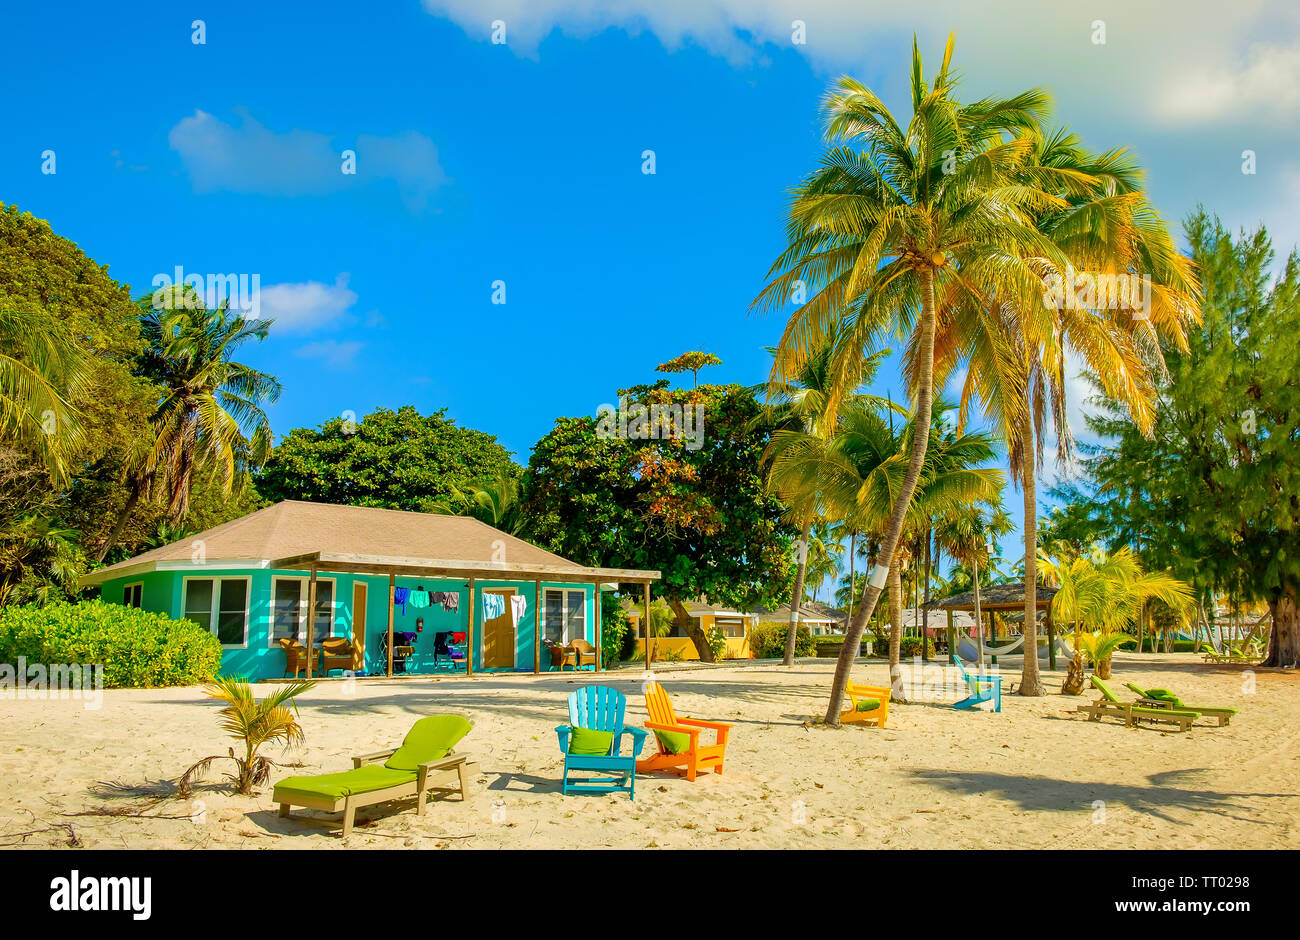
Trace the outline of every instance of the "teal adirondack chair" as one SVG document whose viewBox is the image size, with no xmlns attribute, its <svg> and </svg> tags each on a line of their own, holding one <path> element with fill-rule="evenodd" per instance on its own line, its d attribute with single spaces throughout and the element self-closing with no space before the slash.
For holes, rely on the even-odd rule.
<svg viewBox="0 0 1300 940">
<path fill-rule="evenodd" d="M 966 671 L 958 656 L 953 654 L 951 659 L 960 672 L 970 694 L 964 699 L 953 704 L 954 709 L 970 710 L 987 701 L 994 701 L 994 711 L 1001 712 L 1001 676 L 982 675 L 972 676 Z"/>
<path fill-rule="evenodd" d="M 634 801 L 636 760 L 648 734 L 642 729 L 623 726 L 627 698 L 617 690 L 601 686 L 587 686 L 575 690 L 568 698 L 569 724 L 556 727 L 560 747 L 565 756 L 562 792 L 567 796 L 570 791 L 585 793 L 627 792 Z M 631 735 L 631 755 L 622 755 L 622 740 L 625 735 Z M 572 771 L 594 772 L 603 776 L 571 778 Z"/>
</svg>

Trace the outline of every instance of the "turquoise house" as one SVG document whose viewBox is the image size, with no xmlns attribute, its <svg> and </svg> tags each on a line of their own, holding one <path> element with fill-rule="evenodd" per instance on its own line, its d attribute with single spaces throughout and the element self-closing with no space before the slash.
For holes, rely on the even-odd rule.
<svg viewBox="0 0 1300 940">
<path fill-rule="evenodd" d="M 264 680 L 285 677 L 295 648 L 312 673 L 320 674 L 322 642 L 334 658 L 330 674 L 357 675 L 546 671 L 553 660 L 549 649 L 601 648 L 598 591 L 659 580 L 659 572 L 584 567 L 469 517 L 294 501 L 286 501 L 86 575 L 82 586 L 98 585 L 103 599 L 195 621 L 218 637 L 223 647 L 222 673 Z M 351 660 L 347 667 L 337 666 L 339 654 Z"/>
</svg>

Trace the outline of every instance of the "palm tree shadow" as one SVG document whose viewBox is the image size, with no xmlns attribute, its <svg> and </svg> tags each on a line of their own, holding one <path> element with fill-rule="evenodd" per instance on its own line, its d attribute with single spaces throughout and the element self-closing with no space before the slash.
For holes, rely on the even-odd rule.
<svg viewBox="0 0 1300 940">
<path fill-rule="evenodd" d="M 1021 809 L 1033 811 L 1058 811 L 1091 807 L 1098 800 L 1121 803 L 1136 811 L 1179 825 L 1190 825 L 1193 821 L 1176 819 L 1169 811 L 1178 810 L 1194 813 L 1212 813 L 1236 820 L 1259 824 L 1265 821 L 1238 814 L 1254 801 L 1293 797 L 1287 793 L 1224 792 L 1167 785 L 1204 771 L 1200 769 L 1187 769 L 1149 775 L 1150 786 L 1091 781 L 1074 781 L 1038 776 L 980 771 L 915 770 L 911 772 L 917 779 L 934 784 L 954 793 L 971 796 L 988 796 L 1013 803 Z"/>
</svg>

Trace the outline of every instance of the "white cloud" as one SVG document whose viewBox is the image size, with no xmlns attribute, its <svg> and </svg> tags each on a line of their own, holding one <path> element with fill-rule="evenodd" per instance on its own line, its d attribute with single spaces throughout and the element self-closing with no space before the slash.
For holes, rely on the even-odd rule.
<svg viewBox="0 0 1300 940">
<path fill-rule="evenodd" d="M 179 154 L 198 192 L 228 191 L 237 193 L 282 196 L 317 195 L 381 181 L 395 181 L 408 207 L 417 212 L 425 208 L 432 194 L 447 181 L 435 145 L 427 136 L 411 130 L 389 137 L 361 134 L 352 143 L 335 143 L 329 134 L 306 130 L 272 131 L 245 112 L 239 111 L 239 124 L 229 123 L 198 109 L 194 114 L 179 121 L 168 134 L 169 146 Z M 356 151 L 355 175 L 343 173 L 343 150 Z"/>
<path fill-rule="evenodd" d="M 350 369 L 354 367 L 356 357 L 363 345 L 360 341 L 349 341 L 323 340 L 308 343 L 295 350 L 295 355 L 301 358 L 321 359 L 327 366 L 336 369 Z"/>
<path fill-rule="evenodd" d="M 1170 120 L 1196 122 L 1226 118 L 1240 121 L 1258 116 L 1292 120 L 1300 109 L 1300 44 L 1285 45 L 1253 44 L 1247 51 L 1243 65 L 1223 64 L 1209 67 L 1190 65 L 1171 78 L 1161 91 L 1158 100 L 1165 117 Z"/>
<path fill-rule="evenodd" d="M 348 287 L 348 274 L 337 275 L 334 285 L 315 281 L 274 284 L 261 289 L 259 314 L 262 318 L 275 320 L 273 332 L 277 334 L 306 331 L 335 323 L 344 316 L 357 300 L 357 294 Z"/>
</svg>

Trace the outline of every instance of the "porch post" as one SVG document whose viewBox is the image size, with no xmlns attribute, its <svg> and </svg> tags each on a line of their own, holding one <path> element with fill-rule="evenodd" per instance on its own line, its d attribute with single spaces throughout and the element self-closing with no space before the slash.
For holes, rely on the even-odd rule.
<svg viewBox="0 0 1300 940">
<path fill-rule="evenodd" d="M 540 609 L 543 601 L 540 578 L 535 583 L 535 594 L 533 623 L 534 675 L 538 675 L 540 671 L 540 647 L 541 643 L 540 628 Z"/>
<path fill-rule="evenodd" d="M 949 655 L 950 663 L 956 663 L 956 639 L 953 621 L 953 613 L 951 609 L 946 609 L 947 621 L 947 632 Z"/>
<path fill-rule="evenodd" d="M 650 608 L 650 584 L 647 580 L 644 584 L 644 601 L 642 622 L 644 626 L 646 641 L 645 669 L 650 671 L 653 651 L 651 641 Z"/>
<path fill-rule="evenodd" d="M 467 677 L 473 675 L 473 664 L 475 648 L 475 634 L 474 630 L 475 620 L 475 588 L 476 578 L 470 577 L 468 584 L 467 648 L 466 655 Z"/>
<path fill-rule="evenodd" d="M 596 655 L 595 670 L 599 673 L 602 669 L 602 652 L 603 646 L 601 608 L 601 584 L 597 580 L 594 584 L 594 609 L 593 613 Z"/>
<path fill-rule="evenodd" d="M 1050 602 L 1046 609 L 1046 625 L 1049 644 L 1049 668 L 1054 671 L 1057 667 L 1056 662 L 1055 630 L 1052 616 Z"/>
<path fill-rule="evenodd" d="M 306 639 L 307 662 L 306 667 L 306 679 L 310 680 L 312 678 L 315 655 L 313 644 L 314 640 L 314 617 L 316 606 L 317 582 L 317 566 L 313 563 L 310 570 Z"/>
<path fill-rule="evenodd" d="M 395 574 L 390 573 L 388 581 L 387 618 L 387 676 L 392 678 L 393 672 L 394 617 L 395 613 Z"/>
</svg>

